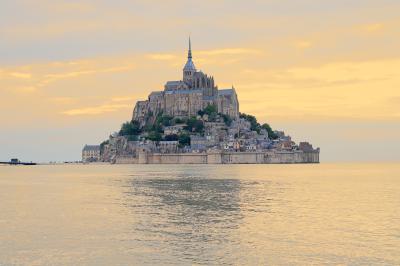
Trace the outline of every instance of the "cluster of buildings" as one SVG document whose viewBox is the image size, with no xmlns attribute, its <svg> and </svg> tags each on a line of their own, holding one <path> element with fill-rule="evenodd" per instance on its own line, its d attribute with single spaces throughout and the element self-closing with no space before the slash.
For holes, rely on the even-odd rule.
<svg viewBox="0 0 400 266">
<path fill-rule="evenodd" d="M 111 136 L 106 145 L 106 149 L 103 149 L 102 157 L 98 160 L 111 161 L 115 161 L 118 157 L 123 158 L 137 157 L 140 150 L 144 150 L 149 153 L 170 154 L 186 154 L 216 152 L 223 152 L 227 153 L 236 152 L 265 152 L 269 151 L 286 152 L 312 152 L 317 151 L 307 142 L 300 142 L 298 146 L 290 137 L 285 135 L 283 131 L 276 131 L 274 132 L 278 137 L 274 139 L 269 138 L 267 130 L 261 129 L 259 132 L 251 130 L 251 124 L 243 118 L 239 118 L 228 125 L 222 121 L 214 122 L 204 122 L 204 133 L 200 134 L 196 133 L 190 134 L 190 141 L 189 145 L 181 146 L 178 140 L 172 140 L 152 141 L 144 138 L 134 141 L 129 141 L 125 136 L 120 136 L 116 133 Z M 164 132 L 163 137 L 171 135 L 178 135 L 184 131 L 185 124 L 164 127 Z"/>
<path fill-rule="evenodd" d="M 143 126 L 147 122 L 149 117 L 155 114 L 162 112 L 167 115 L 175 117 L 187 117 L 196 116 L 200 110 L 202 110 L 209 105 L 217 106 L 219 112 L 228 115 L 234 119 L 239 117 L 239 104 L 236 92 L 234 88 L 225 89 L 219 90 L 214 81 L 214 77 L 209 76 L 201 71 L 198 71 L 193 63 L 190 39 L 189 40 L 189 47 L 187 61 L 183 69 L 183 75 L 182 80 L 174 81 L 168 81 L 164 86 L 164 90 L 151 92 L 147 100 L 137 102 L 134 109 L 132 120 L 139 121 Z"/>
<path fill-rule="evenodd" d="M 156 119 L 159 115 L 165 115 L 181 121 L 163 126 L 161 140 L 150 140 L 146 134 L 135 136 L 135 140 L 115 133 L 106 141 L 99 145 L 85 145 L 82 154 L 82 161 L 86 162 L 97 161 L 104 161 L 118 163 L 296 163 L 319 162 L 319 149 L 315 149 L 308 142 L 302 142 L 298 145 L 281 131 L 274 131 L 274 136 L 269 136 L 266 128 L 258 128 L 254 130 L 250 121 L 240 115 L 238 98 L 234 88 L 219 90 L 215 83 L 214 77 L 197 70 L 192 59 L 191 43 L 189 38 L 189 47 L 187 61 L 184 66 L 182 80 L 165 82 L 164 91 L 154 91 L 149 95 L 147 100 L 137 102 L 134 108 L 132 120 L 144 128 L 155 123 Z M 186 123 L 189 118 L 194 118 L 202 124 L 201 132 L 189 130 Z M 209 106 L 213 106 L 216 110 L 213 119 L 203 112 Z M 179 138 L 182 134 L 191 139 L 184 143 Z"/>
</svg>

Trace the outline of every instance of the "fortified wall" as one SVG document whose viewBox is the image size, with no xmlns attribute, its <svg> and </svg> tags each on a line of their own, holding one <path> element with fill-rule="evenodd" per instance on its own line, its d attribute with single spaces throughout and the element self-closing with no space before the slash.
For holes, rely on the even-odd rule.
<svg viewBox="0 0 400 266">
<path fill-rule="evenodd" d="M 319 163 L 319 151 L 313 151 L 309 152 L 297 151 L 277 152 L 279 151 L 263 152 L 216 152 L 194 153 L 174 153 L 170 154 L 152 153 L 143 150 L 138 153 L 138 158 L 130 158 L 132 159 L 125 158 L 117 159 L 115 163 L 128 163 L 151 164 L 268 164 L 313 163 Z"/>
</svg>

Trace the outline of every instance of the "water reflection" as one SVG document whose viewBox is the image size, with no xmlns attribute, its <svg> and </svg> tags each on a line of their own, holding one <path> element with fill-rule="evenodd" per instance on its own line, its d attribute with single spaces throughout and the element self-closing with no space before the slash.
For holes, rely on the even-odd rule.
<svg viewBox="0 0 400 266">
<path fill-rule="evenodd" d="M 226 262 L 226 254 L 218 254 L 219 246 L 224 243 L 237 241 L 235 232 L 243 218 L 240 207 L 240 198 L 241 182 L 237 179 L 217 179 L 197 177 L 189 175 L 189 177 L 151 178 L 147 179 L 134 177 L 130 180 L 130 189 L 126 191 L 126 206 L 130 208 L 135 219 L 132 229 L 140 233 L 143 243 L 160 246 L 160 241 L 164 244 L 173 257 L 178 256 L 191 262 L 200 263 L 216 262 L 222 259 Z"/>
<path fill-rule="evenodd" d="M 399 247 L 400 217 L 399 209 L 400 171 L 399 164 L 321 164 L 317 165 L 245 165 L 213 166 L 122 165 L 42 166 L 33 168 L 17 167 L 4 167 L 0 173 L 0 265 L 190 265 L 194 264 L 275 265 L 344 264 L 365 265 L 400 265 Z"/>
</svg>

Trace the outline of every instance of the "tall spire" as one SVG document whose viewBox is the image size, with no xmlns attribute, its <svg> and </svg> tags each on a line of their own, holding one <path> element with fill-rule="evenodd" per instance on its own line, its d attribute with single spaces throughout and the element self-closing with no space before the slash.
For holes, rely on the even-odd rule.
<svg viewBox="0 0 400 266">
<path fill-rule="evenodd" d="M 191 40 L 189 35 L 189 45 L 188 54 L 188 58 L 183 70 L 187 73 L 190 73 L 190 75 L 194 72 L 196 72 L 196 69 L 192 60 L 191 44 Z"/>
<path fill-rule="evenodd" d="M 191 46 L 191 40 L 189 35 L 189 46 L 188 55 L 188 59 L 192 59 Z"/>
</svg>

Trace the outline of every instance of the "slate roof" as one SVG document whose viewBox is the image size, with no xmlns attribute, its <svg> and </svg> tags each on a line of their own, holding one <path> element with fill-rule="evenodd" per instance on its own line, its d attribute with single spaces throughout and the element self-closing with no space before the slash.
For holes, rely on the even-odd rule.
<svg viewBox="0 0 400 266">
<path fill-rule="evenodd" d="M 83 151 L 99 151 L 100 149 L 100 145 L 85 145 L 83 149 Z"/>
<path fill-rule="evenodd" d="M 234 94 L 234 90 L 232 89 L 220 89 L 222 90 L 218 90 L 218 94 L 221 95 L 230 95 Z"/>
<path fill-rule="evenodd" d="M 198 93 L 202 93 L 202 90 L 200 89 L 193 89 L 191 90 L 172 90 L 166 91 L 166 94 L 185 94 Z"/>
</svg>

